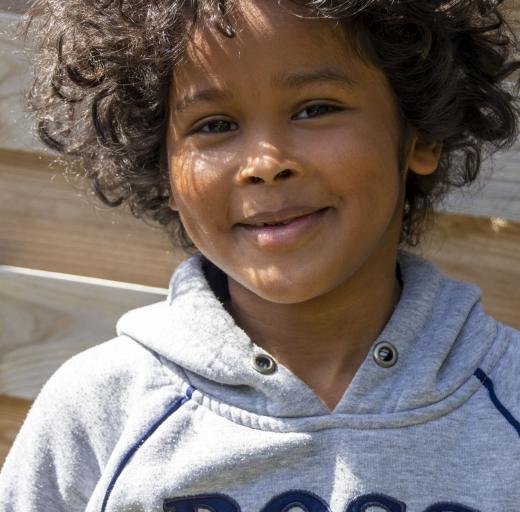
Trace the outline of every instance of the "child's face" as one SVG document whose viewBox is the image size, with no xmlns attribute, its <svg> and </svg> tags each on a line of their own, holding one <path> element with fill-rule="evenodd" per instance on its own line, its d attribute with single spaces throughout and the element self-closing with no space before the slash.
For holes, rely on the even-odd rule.
<svg viewBox="0 0 520 512">
<path fill-rule="evenodd" d="M 349 50 L 341 31 L 332 21 L 299 19 L 274 2 L 242 1 L 234 23 L 236 38 L 228 39 L 212 28 L 199 31 L 187 50 L 186 61 L 175 70 L 171 93 L 168 153 L 172 193 L 171 206 L 180 212 L 182 222 L 197 248 L 239 285 L 270 301 L 284 303 L 302 302 L 345 287 L 354 275 L 361 273 L 376 282 L 383 272 L 394 271 L 403 204 L 403 176 L 398 167 L 399 128 L 396 108 L 384 73 L 365 64 Z M 306 215 L 284 226 L 256 227 L 251 224 L 287 220 Z M 415 156 L 412 148 L 406 165 L 413 168 Z"/>
</svg>

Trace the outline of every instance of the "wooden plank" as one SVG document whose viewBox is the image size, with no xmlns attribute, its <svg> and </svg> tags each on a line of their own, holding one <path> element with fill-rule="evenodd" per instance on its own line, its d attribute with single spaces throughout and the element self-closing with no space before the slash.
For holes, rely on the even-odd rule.
<svg viewBox="0 0 520 512">
<path fill-rule="evenodd" d="M 167 290 L 60 274 L 0 266 L 0 374 L 0 394 L 30 399 L 34 398 L 43 384 L 63 362 L 79 352 L 116 336 L 115 325 L 120 316 L 131 309 L 164 300 L 167 294 Z"/>
<path fill-rule="evenodd" d="M 475 283 L 483 290 L 483 305 L 486 312 L 498 320 L 520 330 L 520 223 L 515 223 L 503 218 L 492 218 L 488 219 L 457 215 L 439 214 L 434 227 L 421 248 L 414 251 L 433 261 L 442 270 L 454 278 Z"/>
<path fill-rule="evenodd" d="M 2 467 L 8 452 L 18 432 L 22 425 L 32 403 L 32 401 L 19 398 L 0 395 L 0 468 Z"/>
<path fill-rule="evenodd" d="M 19 151 L 45 153 L 49 153 L 33 134 L 34 130 L 30 121 L 23 112 L 22 92 L 27 89 L 30 81 L 28 59 L 23 54 L 21 41 L 14 39 L 14 28 L 18 19 L 18 15 L 0 12 L 0 148 Z M 499 216 L 520 222 L 520 142 L 512 150 L 497 154 L 492 161 L 484 165 L 483 175 L 485 179 L 471 187 L 467 193 L 454 192 L 440 210 L 444 211 L 484 217 L 489 216 Z M 520 2 L 516 0 L 508 4 L 520 14 Z"/>
<path fill-rule="evenodd" d="M 173 250 L 163 231 L 134 218 L 128 213 L 100 207 L 96 209 L 62 177 L 59 169 L 49 167 L 50 159 L 26 154 L 0 151 L 0 264 L 10 265 L 131 282 L 164 288 L 168 286 L 170 276 L 179 261 L 186 256 L 181 250 Z"/>
</svg>

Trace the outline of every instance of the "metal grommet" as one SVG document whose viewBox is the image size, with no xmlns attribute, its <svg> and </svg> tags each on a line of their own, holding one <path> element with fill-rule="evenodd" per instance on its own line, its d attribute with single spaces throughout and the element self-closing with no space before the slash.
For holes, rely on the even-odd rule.
<svg viewBox="0 0 520 512">
<path fill-rule="evenodd" d="M 396 347 L 392 343 L 386 342 L 379 342 L 374 348 L 372 354 L 375 361 L 378 365 L 382 367 L 387 368 L 391 367 L 395 365 L 398 359 L 398 353 Z"/>
<path fill-rule="evenodd" d="M 253 365 L 255 369 L 259 372 L 263 374 L 271 374 L 276 371 L 276 363 L 272 357 L 266 354 L 258 354 L 253 357 Z"/>
</svg>

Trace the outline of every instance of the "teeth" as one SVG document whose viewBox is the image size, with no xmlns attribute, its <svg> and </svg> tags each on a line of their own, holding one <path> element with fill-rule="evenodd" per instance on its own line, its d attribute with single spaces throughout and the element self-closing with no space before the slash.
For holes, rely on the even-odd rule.
<svg viewBox="0 0 520 512">
<path fill-rule="evenodd" d="M 292 221 L 290 220 L 286 221 L 285 221 L 273 223 L 262 223 L 254 224 L 252 225 L 256 227 L 275 226 L 286 225 L 290 223 Z"/>
<path fill-rule="evenodd" d="M 298 219 L 302 217 L 306 217 L 317 212 L 311 212 L 310 214 L 306 214 L 288 219 L 289 220 L 274 222 L 268 222 L 248 223 L 247 225 L 251 227 L 265 227 L 284 226 L 290 224 Z M 318 210 L 318 212 L 321 212 L 325 209 L 320 209 L 322 210 Z"/>
</svg>

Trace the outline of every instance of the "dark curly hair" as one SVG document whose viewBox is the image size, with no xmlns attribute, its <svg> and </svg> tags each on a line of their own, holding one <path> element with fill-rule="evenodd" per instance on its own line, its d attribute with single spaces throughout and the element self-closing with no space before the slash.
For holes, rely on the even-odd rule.
<svg viewBox="0 0 520 512">
<path fill-rule="evenodd" d="M 69 176 L 77 177 L 108 206 L 127 205 L 135 216 L 163 225 L 173 243 L 187 248 L 193 246 L 176 213 L 169 206 L 170 189 L 165 146 L 170 81 L 194 29 L 205 22 L 215 26 L 227 37 L 235 36 L 229 13 L 233 0 L 38 0 L 25 16 L 24 33 L 35 39 L 38 51 L 34 66 L 34 81 L 28 96 L 28 107 L 36 116 L 39 137 L 65 161 Z M 460 187 L 474 181 L 478 175 L 483 158 L 514 143 L 518 132 L 518 40 L 504 17 L 502 0 L 292 0 L 296 13 L 339 20 L 355 50 L 363 59 L 384 71 L 392 88 L 401 118 L 401 162 L 405 154 L 410 135 L 415 132 L 423 143 L 444 142 L 439 165 L 434 173 L 426 176 L 408 173 L 400 243 L 415 246 L 419 244 L 432 216 L 434 207 L 452 187 Z"/>
</svg>

